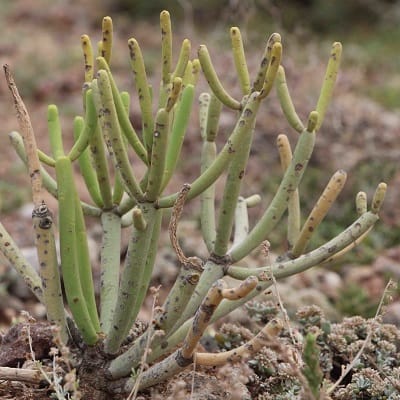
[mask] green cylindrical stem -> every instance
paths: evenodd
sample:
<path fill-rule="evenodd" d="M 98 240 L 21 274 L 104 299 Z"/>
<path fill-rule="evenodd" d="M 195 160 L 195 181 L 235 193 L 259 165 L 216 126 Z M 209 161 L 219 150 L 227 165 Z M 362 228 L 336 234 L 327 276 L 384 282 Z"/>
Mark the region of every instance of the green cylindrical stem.
<path fill-rule="evenodd" d="M 125 332 L 129 331 L 136 317 L 134 309 L 145 268 L 152 236 L 153 229 L 156 218 L 156 211 L 152 205 L 144 202 L 141 207 L 147 222 L 146 230 L 141 230 L 133 229 L 131 236 L 125 261 L 125 265 L 121 276 L 117 302 L 112 325 L 105 342 L 105 352 L 112 354 L 117 352 L 121 343 L 125 338 Z"/>
<path fill-rule="evenodd" d="M 151 154 L 151 162 L 150 166 L 147 186 L 145 196 L 147 201 L 154 202 L 158 197 L 161 191 L 165 168 L 166 155 L 169 132 L 170 124 L 170 114 L 167 110 L 162 108 L 157 113 L 155 124 L 155 128 L 153 136 L 153 144 Z"/>
<path fill-rule="evenodd" d="M 91 90 L 87 90 L 85 93 L 85 106 L 86 112 L 85 117 L 84 126 L 81 132 L 77 136 L 77 140 L 75 137 L 75 143 L 68 155 L 72 162 L 77 159 L 85 150 L 88 147 L 89 141 L 93 134 L 97 126 L 97 115 L 95 107 Z"/>
<path fill-rule="evenodd" d="M 39 207 L 35 208 L 32 215 L 35 234 L 35 241 L 40 269 L 40 275 L 42 282 L 44 303 L 46 307 L 47 316 L 48 320 L 56 324 L 60 329 L 61 340 L 66 344 L 68 340 L 68 335 L 62 293 L 60 276 L 56 250 L 53 221 L 52 215 L 46 204 L 42 203 Z"/>
<path fill-rule="evenodd" d="M 234 262 L 238 261 L 244 257 L 263 242 L 281 218 L 287 207 L 291 192 L 296 189 L 302 177 L 313 150 L 315 139 L 315 133 L 305 130 L 300 136 L 294 154 L 293 159 L 283 178 L 281 183 L 270 205 L 262 217 L 251 231 L 245 240 L 238 245 L 229 250 L 229 254 Z"/>
<path fill-rule="evenodd" d="M 51 148 L 54 160 L 57 160 L 57 158 L 64 156 L 64 151 L 63 147 L 62 138 L 61 127 L 57 107 L 54 105 L 48 105 L 48 112 L 47 116 L 48 118 L 48 128 Z"/>
<path fill-rule="evenodd" d="M 259 93 L 255 92 L 250 97 L 237 123 L 237 126 L 242 126 L 244 138 L 241 146 L 236 152 L 229 166 L 228 173 L 220 208 L 219 217 L 217 225 L 214 252 L 217 256 L 221 257 L 225 255 L 227 251 L 234 221 L 234 215 L 241 187 L 241 183 L 245 173 L 245 168 L 248 160 L 254 129 L 255 121 L 260 102 L 258 101 Z"/>
<path fill-rule="evenodd" d="M 329 103 L 330 103 L 336 81 L 337 76 L 340 65 L 342 49 L 342 43 L 336 42 L 333 43 L 327 68 L 323 84 L 321 90 L 319 98 L 317 103 L 316 110 L 318 112 L 319 118 L 316 129 L 318 131 L 322 125 Z"/>
<path fill-rule="evenodd" d="M 199 279 L 201 271 L 201 263 L 197 263 L 196 267 L 194 267 L 188 262 L 186 265 L 182 265 L 179 273 L 172 288 L 171 289 L 163 305 L 161 314 L 157 319 L 157 329 L 161 329 L 167 334 L 179 318 L 182 310 L 188 302 L 195 289 Z"/>
<path fill-rule="evenodd" d="M 235 65 L 243 95 L 248 95 L 251 89 L 250 80 L 246 59 L 244 51 L 242 37 L 239 28 L 235 27 L 230 28 L 231 43 L 232 51 Z"/>
<path fill-rule="evenodd" d="M 218 131 L 220 117 L 222 109 L 222 104 L 215 95 L 211 95 L 207 113 L 207 122 L 205 136 L 206 141 L 215 141 Z"/>
<path fill-rule="evenodd" d="M 181 311 L 181 315 L 171 330 L 170 329 L 169 335 L 173 334 L 183 323 L 194 315 L 204 297 L 209 289 L 213 284 L 216 280 L 220 279 L 224 276 L 224 272 L 225 264 L 218 264 L 212 260 L 208 260 L 205 264 L 203 272 L 200 277 L 199 283 L 197 284 L 196 289 L 193 294 L 184 311 Z"/>
<path fill-rule="evenodd" d="M 98 332 L 100 331 L 100 324 L 98 316 L 95 298 L 94 286 L 89 251 L 85 223 L 80 200 L 76 191 L 74 189 L 75 199 L 75 230 L 76 252 L 80 278 L 80 281 L 85 301 L 94 329 Z"/>
<path fill-rule="evenodd" d="M 143 58 L 140 47 L 137 41 L 132 38 L 128 42 L 130 53 L 131 65 L 134 76 L 136 89 L 138 94 L 142 118 L 143 132 L 143 138 L 148 155 L 151 153 L 152 141 L 152 137 L 154 128 L 154 124 L 152 112 L 152 101 Z"/>
<path fill-rule="evenodd" d="M 200 216 L 202 235 L 205 243 L 209 252 L 213 252 L 216 234 L 215 221 L 215 185 L 213 184 L 201 193 L 200 201 L 201 199 L 201 212 Z M 203 143 L 201 159 L 201 172 L 203 173 L 212 163 L 215 160 L 217 151 L 215 142 L 210 142 L 206 140 Z"/>
<path fill-rule="evenodd" d="M 209 85 L 216 97 L 224 104 L 228 107 L 235 110 L 240 110 L 241 106 L 240 102 L 231 97 L 226 91 L 223 87 L 220 81 L 212 64 L 210 56 L 207 48 L 204 44 L 199 47 L 198 54 L 199 59 L 203 71 Z"/>
<path fill-rule="evenodd" d="M 173 73 L 172 74 L 171 79 L 172 81 L 177 77 L 183 78 L 190 57 L 191 45 L 190 41 L 188 39 L 184 39 L 182 43 L 181 48 L 176 67 Z"/>
<path fill-rule="evenodd" d="M 0 222 L 0 251 L 13 267 L 24 281 L 28 287 L 42 304 L 45 304 L 43 289 L 40 277 L 33 266 L 31 266 L 22 253 L 19 247 L 8 233 L 4 226 Z"/>
<path fill-rule="evenodd" d="M 97 334 L 92 322 L 82 290 L 80 279 L 80 275 L 77 254 L 75 230 L 76 230 L 76 222 L 75 217 L 76 213 L 75 200 L 76 195 L 72 172 L 71 161 L 66 157 L 59 157 L 56 161 L 56 171 L 58 186 L 59 218 L 61 265 L 64 282 L 65 291 L 67 298 L 74 320 L 86 343 L 93 346 L 97 341 Z"/>
<path fill-rule="evenodd" d="M 299 193 L 298 188 L 289 194 L 288 207 L 288 213 L 287 234 L 288 246 L 290 250 L 296 242 L 300 232 L 300 206 Z M 291 147 L 288 139 L 286 135 L 280 134 L 282 135 L 278 135 L 277 141 L 277 145 L 281 163 L 282 168 L 284 173 L 285 173 L 291 162 L 293 157 Z"/>
<path fill-rule="evenodd" d="M 104 144 L 103 137 L 100 126 L 105 122 L 102 121 L 103 115 L 98 111 L 98 117 L 99 119 L 97 127 L 89 142 L 89 146 L 93 165 L 95 171 L 102 200 L 104 204 L 104 207 L 107 211 L 113 207 L 111 187 L 111 183 L 108 164 Z M 94 79 L 91 85 L 93 93 L 93 97 L 96 109 L 96 110 L 101 110 L 102 104 L 97 83 L 97 79 Z"/>
<path fill-rule="evenodd" d="M 93 79 L 94 63 L 94 59 L 92 46 L 91 41 L 88 35 L 82 35 L 81 38 L 81 44 L 84 57 L 84 68 L 85 74 L 84 76 L 85 82 L 91 82 Z"/>
<path fill-rule="evenodd" d="M 114 184 L 112 196 L 112 201 L 114 205 L 119 205 L 121 202 L 125 193 L 123 184 L 122 179 L 119 173 L 115 173 L 114 180 Z M 130 103 L 130 97 L 129 93 L 125 92 L 121 92 L 121 99 L 125 109 L 125 110 L 129 115 Z M 127 146 L 127 140 L 125 136 L 123 136 L 123 139 L 125 143 L 125 146 Z"/>
<path fill-rule="evenodd" d="M 123 133 L 134 150 L 140 159 L 146 164 L 148 163 L 146 149 L 140 141 L 129 119 L 129 115 L 126 111 L 120 95 L 120 93 L 117 87 L 108 65 L 104 58 L 100 57 L 96 58 L 98 69 L 103 69 L 107 72 L 109 80 L 111 86 L 113 99 L 121 129 Z"/>
<path fill-rule="evenodd" d="M 100 321 L 102 332 L 108 333 L 111 329 L 114 313 L 118 295 L 120 259 L 121 233 L 121 220 L 119 216 L 112 212 L 103 212 L 101 218 L 103 234 L 102 245 L 100 255 L 101 281 L 100 286 Z"/>
<path fill-rule="evenodd" d="M 293 129 L 300 133 L 304 130 L 304 126 L 301 121 L 297 114 L 290 95 L 286 81 L 285 71 L 283 66 L 279 66 L 276 79 L 276 87 L 278 96 L 282 110 L 287 120 Z"/>
<path fill-rule="evenodd" d="M 243 111 L 241 115 L 246 116 L 241 124 L 242 118 L 238 122 L 223 148 L 214 161 L 191 185 L 191 189 L 188 194 L 187 201 L 197 196 L 214 183 L 226 168 L 230 162 L 234 157 L 235 153 L 240 149 L 248 131 L 249 127 L 249 123 L 254 123 L 249 113 Z M 157 206 L 163 208 L 172 207 L 179 193 L 176 193 L 159 200 Z M 256 92 L 251 101 L 247 103 L 246 107 L 254 107 L 253 102 L 257 109 L 259 103 L 256 98 L 259 92 Z"/>
<path fill-rule="evenodd" d="M 78 160 L 80 171 L 84 180 L 89 193 L 92 199 L 97 206 L 101 208 L 105 206 L 104 205 L 100 192 L 99 186 L 95 169 L 93 169 L 90 159 L 89 153 L 89 149 L 84 149 L 82 153 L 79 156 Z M 79 141 L 79 136 L 84 126 L 84 120 L 80 117 L 76 117 L 74 121 L 74 134 L 75 142 Z"/>
<path fill-rule="evenodd" d="M 142 275 L 141 275 L 137 293 L 135 297 L 135 303 L 132 307 L 130 311 L 131 315 L 130 317 L 133 322 L 136 318 L 143 304 L 146 295 L 148 291 L 157 253 L 161 226 L 162 216 L 163 213 L 162 210 L 156 210 L 154 217 L 154 221 L 151 234 L 150 241 L 147 252 L 147 256 L 145 264 Z M 130 327 L 124 331 L 126 337 L 129 332 Z"/>
<path fill-rule="evenodd" d="M 281 36 L 277 33 L 273 33 L 269 38 L 263 54 L 259 69 L 257 73 L 256 78 L 252 86 L 252 91 L 261 91 L 264 84 L 266 73 L 268 67 L 272 49 L 273 45 L 278 42 L 281 43 Z"/>
<path fill-rule="evenodd" d="M 112 19 L 108 16 L 107 16 L 103 18 L 102 25 L 102 39 L 101 54 L 110 66 L 111 57 L 112 53 L 113 31 L 113 28 Z"/>
<path fill-rule="evenodd" d="M 52 167 L 55 167 L 55 160 L 51 157 L 46 154 L 42 151 L 38 149 L 37 151 L 38 155 L 40 161 L 45 164 Z"/>
<path fill-rule="evenodd" d="M 126 149 L 122 137 L 111 87 L 109 76 L 105 70 L 100 70 L 98 73 L 98 82 L 97 82 L 102 103 L 102 109 L 97 111 L 102 113 L 102 130 L 109 150 L 113 157 L 116 170 L 120 173 L 123 183 L 128 194 L 136 200 L 143 200 L 143 193 L 133 173 Z"/>
<path fill-rule="evenodd" d="M 235 246 L 243 241 L 247 236 L 249 229 L 249 223 L 247 207 L 246 200 L 239 196 L 235 211 L 235 215 L 234 220 L 235 224 L 234 229 L 234 235 L 233 246 Z"/>
<path fill-rule="evenodd" d="M 184 89 L 176 110 L 174 114 L 174 118 L 171 130 L 170 139 L 168 140 L 164 174 L 163 178 L 162 189 L 164 189 L 169 182 L 174 172 L 179 159 L 184 138 L 190 118 L 194 96 L 194 87 L 189 83 Z"/>
<path fill-rule="evenodd" d="M 282 56 L 282 46 L 280 42 L 278 42 L 273 45 L 269 62 L 265 77 L 264 83 L 260 93 L 260 99 L 267 97 L 271 90 L 273 86 L 281 60 Z"/>
<path fill-rule="evenodd" d="M 172 52 L 172 32 L 170 16 L 169 12 L 164 10 L 160 14 L 160 22 L 162 45 L 162 84 L 165 85 L 171 82 L 171 78 Z"/>

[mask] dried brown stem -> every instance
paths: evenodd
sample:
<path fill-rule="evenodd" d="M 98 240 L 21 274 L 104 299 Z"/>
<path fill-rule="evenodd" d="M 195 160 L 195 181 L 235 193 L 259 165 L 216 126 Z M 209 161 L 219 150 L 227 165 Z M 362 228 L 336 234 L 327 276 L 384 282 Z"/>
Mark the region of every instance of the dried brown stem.
<path fill-rule="evenodd" d="M 31 181 L 33 200 L 35 208 L 40 206 L 43 200 L 42 191 L 42 182 L 40 172 L 40 164 L 37 152 L 37 147 L 34 132 L 28 112 L 16 85 L 9 65 L 5 64 L 3 67 L 4 69 L 6 80 L 14 101 L 14 104 L 23 139 L 27 157 L 28 170 Z"/>
<path fill-rule="evenodd" d="M 178 196 L 173 207 L 169 228 L 170 241 L 180 263 L 183 264 L 187 264 L 188 260 L 180 246 L 178 241 L 177 234 L 177 225 L 180 218 L 187 195 L 191 188 L 189 184 L 184 184 L 178 195 Z"/>
<path fill-rule="evenodd" d="M 37 384 L 44 380 L 42 375 L 39 370 L 28 369 L 16 368 L 4 367 L 0 367 L 0 380 L 15 381 Z"/>
<path fill-rule="evenodd" d="M 245 344 L 235 349 L 229 351 L 218 353 L 195 353 L 195 361 L 198 365 L 209 366 L 220 366 L 225 364 L 228 362 L 239 362 L 244 358 L 253 355 L 270 342 L 272 338 L 277 337 L 283 328 L 283 323 L 279 320 L 272 320 L 255 336 Z"/>

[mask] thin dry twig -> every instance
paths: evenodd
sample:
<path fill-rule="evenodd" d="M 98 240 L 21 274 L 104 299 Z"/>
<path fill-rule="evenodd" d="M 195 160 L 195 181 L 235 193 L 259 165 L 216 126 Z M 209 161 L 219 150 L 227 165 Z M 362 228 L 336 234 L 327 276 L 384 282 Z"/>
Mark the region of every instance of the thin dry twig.
<path fill-rule="evenodd" d="M 188 258 L 184 254 L 182 249 L 179 244 L 177 237 L 177 225 L 183 210 L 183 208 L 187 195 L 190 190 L 191 186 L 185 183 L 180 191 L 178 196 L 173 207 L 172 213 L 169 226 L 169 230 L 170 240 L 173 248 L 177 256 L 177 257 L 181 264 L 188 264 Z"/>

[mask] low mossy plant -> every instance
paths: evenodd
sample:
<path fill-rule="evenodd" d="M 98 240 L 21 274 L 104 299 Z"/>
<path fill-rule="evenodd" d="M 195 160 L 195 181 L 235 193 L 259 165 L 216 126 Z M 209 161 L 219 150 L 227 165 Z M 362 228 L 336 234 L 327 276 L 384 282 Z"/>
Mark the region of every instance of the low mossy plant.
<path fill-rule="evenodd" d="M 191 41 L 184 39 L 176 66 L 172 62 L 172 33 L 169 12 L 163 11 L 160 16 L 161 40 L 161 77 L 159 95 L 156 99 L 148 79 L 141 49 L 134 38 L 128 39 L 128 51 L 142 119 L 133 123 L 130 119 L 130 94 L 119 89 L 110 68 L 112 55 L 113 29 L 111 17 L 104 17 L 101 38 L 95 58 L 90 38 L 86 34 L 81 37 L 84 60 L 83 114 L 73 120 L 75 142 L 71 149 L 65 150 L 57 106 L 48 106 L 48 124 L 51 156 L 38 149 L 29 117 L 7 65 L 5 73 L 15 103 L 21 133 L 10 133 L 11 143 L 27 167 L 31 182 L 34 207 L 32 214 L 40 271 L 36 271 L 24 258 L 18 246 L 1 225 L 0 248 L 46 308 L 48 320 L 57 325 L 63 342 L 82 349 L 77 361 L 78 377 L 82 390 L 109 397 L 117 393 L 136 393 L 173 376 L 194 362 L 200 365 L 220 365 L 256 351 L 280 331 L 282 324 L 277 318 L 266 324 L 260 333 L 243 345 L 223 353 L 202 353 L 197 350 L 198 342 L 209 325 L 247 302 L 272 285 L 275 281 L 327 262 L 350 250 L 364 238 L 379 219 L 378 214 L 387 186 L 380 182 L 368 211 L 366 194 L 361 192 L 356 195 L 356 217 L 342 232 L 318 248 L 308 250 L 310 239 L 346 182 L 346 173 L 342 170 L 335 172 L 311 212 L 302 224 L 298 187 L 309 161 L 333 92 L 341 58 L 342 46 L 337 42 L 333 44 L 319 98 L 305 123 L 297 115 L 288 91 L 282 59 L 281 35 L 273 33 L 267 41 L 258 70 L 252 80 L 249 75 L 240 30 L 234 26 L 230 31 L 233 57 L 242 98 L 234 98 L 222 86 L 205 45 L 199 46 L 197 58 L 191 59 Z M 293 154 L 287 135 L 280 134 L 276 140 L 283 171 L 281 183 L 270 204 L 253 227 L 249 226 L 248 209 L 261 202 L 258 193 L 244 199 L 241 194 L 258 114 L 268 112 L 263 101 L 274 88 L 277 92 L 281 107 L 290 127 L 296 132 L 297 140 Z M 148 293 L 161 235 L 169 235 L 177 257 L 177 277 L 164 303 L 153 310 L 154 315 L 147 329 L 132 340 L 130 334 Z M 179 245 L 177 227 L 184 203 L 200 196 L 201 233 L 209 255 L 205 258 L 186 256 Z M 287 251 L 267 266 L 242 267 L 237 264 L 255 249 L 262 247 L 277 224 L 282 224 L 287 211 Z M 199 130 L 203 144 L 196 154 L 185 154 L 184 141 L 194 103 L 196 84 L 200 73 L 204 74 L 211 92 L 199 95 Z M 97 304 L 88 247 L 85 217 L 97 218 L 102 231 L 100 255 L 101 282 Z M 199 159 L 199 175 L 192 183 L 184 185 L 178 193 L 166 194 L 181 157 L 190 157 Z M 237 120 L 224 145 L 218 149 L 216 143 L 222 107 L 236 111 Z M 79 199 L 74 164 L 77 165 L 92 200 L 88 203 Z M 55 219 L 45 200 L 44 189 L 58 200 L 58 215 Z M 128 250 L 122 266 L 120 259 L 121 235 L 129 235 Z M 221 197 L 214 186 L 219 178 L 225 179 Z M 141 162 L 145 172 L 141 176 L 133 165 Z M 225 277 L 235 278 L 236 284 L 226 283 Z M 46 171 L 55 168 L 55 179 Z M 168 231 L 163 229 L 164 223 L 169 218 Z M 59 241 L 60 260 L 55 249 Z M 58 220 L 57 234 L 53 223 Z"/>

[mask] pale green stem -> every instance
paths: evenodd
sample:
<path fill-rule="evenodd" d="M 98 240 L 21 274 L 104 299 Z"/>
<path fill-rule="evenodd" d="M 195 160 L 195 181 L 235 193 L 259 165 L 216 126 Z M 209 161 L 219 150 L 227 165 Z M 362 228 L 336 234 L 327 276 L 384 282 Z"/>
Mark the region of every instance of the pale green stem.
<path fill-rule="evenodd" d="M 189 300 L 195 289 L 202 271 L 202 263 L 200 259 L 192 257 L 188 259 L 186 263 L 181 266 L 180 271 L 163 305 L 160 315 L 156 320 L 157 329 L 161 329 L 167 334 L 179 318 L 182 310 Z"/>
<path fill-rule="evenodd" d="M 138 42 L 133 38 L 128 41 L 129 52 L 130 51 L 131 66 L 134 76 L 135 84 L 138 95 L 142 118 L 143 132 L 143 140 L 148 154 L 151 154 L 152 142 L 152 138 L 154 127 L 154 123 L 152 113 L 152 102 L 143 56 Z"/>
<path fill-rule="evenodd" d="M 85 82 L 91 82 L 93 79 L 94 63 L 94 59 L 93 50 L 90 38 L 88 35 L 82 35 L 81 38 L 81 45 L 84 58 L 84 70 Z"/>
<path fill-rule="evenodd" d="M 201 205 L 201 212 L 200 216 L 202 236 L 209 252 L 213 252 L 216 234 L 215 221 L 215 185 L 211 184 L 207 189 L 202 192 L 200 197 Z M 217 151 L 215 142 L 206 141 L 203 142 L 201 158 L 201 173 L 203 173 L 212 163 L 215 160 Z"/>
<path fill-rule="evenodd" d="M 101 54 L 110 66 L 111 57 L 112 53 L 113 31 L 113 28 L 112 19 L 107 16 L 103 18 L 102 25 L 102 39 Z"/>
<path fill-rule="evenodd" d="M 125 337 L 124 333 L 129 331 L 136 317 L 134 309 L 145 269 L 152 236 L 153 229 L 156 219 L 156 211 L 152 204 L 144 203 L 140 205 L 147 222 L 146 230 L 141 230 L 133 229 L 130 240 L 123 270 L 121 276 L 117 302 L 112 325 L 105 342 L 105 352 L 112 354 L 116 353 Z"/>
<path fill-rule="evenodd" d="M 191 44 L 189 40 L 188 39 L 184 39 L 182 43 L 180 52 L 176 66 L 176 67 L 173 73 L 172 72 L 171 81 L 172 81 L 177 77 L 183 78 L 184 76 L 185 71 L 189 61 L 191 48 Z"/>
<path fill-rule="evenodd" d="M 297 240 L 300 232 L 300 222 L 301 218 L 299 194 L 299 190 L 297 189 L 289 193 L 288 208 L 287 237 L 289 251 L 293 246 Z M 289 166 L 292 160 L 293 156 L 289 141 L 286 135 L 280 134 L 282 135 L 278 135 L 277 141 L 277 145 L 281 162 L 281 164 L 284 174 Z"/>
<path fill-rule="evenodd" d="M 281 60 L 282 56 L 282 46 L 280 42 L 278 42 L 273 45 L 271 52 L 271 55 L 265 77 L 264 83 L 260 93 L 260 99 L 267 97 L 271 90 L 273 86 Z"/>
<path fill-rule="evenodd" d="M 243 241 L 247 237 L 249 229 L 249 222 L 247 206 L 246 201 L 243 197 L 239 197 L 238 200 L 235 211 L 235 215 L 234 222 L 235 220 L 234 233 L 233 246 L 234 246 Z"/>
<path fill-rule="evenodd" d="M 177 105 L 177 108 L 175 112 L 170 137 L 167 144 L 167 151 L 165 163 L 165 167 L 162 186 L 162 190 L 167 186 L 175 170 L 178 160 L 179 160 L 182 146 L 185 135 L 190 118 L 194 96 L 194 89 L 193 85 L 189 84 L 183 89 L 181 98 Z"/>
<path fill-rule="evenodd" d="M 263 54 L 259 69 L 257 73 L 256 78 L 252 86 L 252 91 L 260 91 L 264 84 L 266 73 L 268 67 L 272 49 L 273 45 L 278 42 L 281 43 L 281 36 L 277 33 L 273 33 L 269 38 Z"/>
<path fill-rule="evenodd" d="M 230 29 L 231 43 L 232 51 L 235 65 L 243 95 L 248 95 L 251 89 L 249 73 L 248 71 L 245 53 L 244 52 L 243 43 L 240 31 L 238 27 L 233 27 Z"/>
<path fill-rule="evenodd" d="M 109 210 L 113 207 L 110 176 L 107 158 L 104 146 L 103 135 L 100 127 L 104 124 L 103 115 L 98 112 L 98 118 L 99 120 L 95 131 L 89 142 L 90 153 L 92 159 L 93 167 L 96 172 L 98 184 L 105 210 Z M 102 108 L 102 104 L 97 83 L 97 79 L 94 79 L 91 84 L 95 106 L 98 111 Z"/>
<path fill-rule="evenodd" d="M 228 94 L 222 85 L 220 81 L 212 64 L 210 56 L 207 47 L 204 45 L 200 45 L 198 52 L 198 57 L 203 71 L 208 83 L 214 94 L 219 100 L 229 108 L 236 110 L 240 110 L 241 106 L 240 102 L 236 100 Z"/>
<path fill-rule="evenodd" d="M 245 127 L 243 133 L 245 137 L 240 148 L 235 153 L 234 157 L 231 162 L 228 169 L 228 174 L 225 185 L 223 196 L 221 203 L 216 232 L 216 236 L 214 248 L 214 252 L 219 258 L 226 254 L 233 226 L 235 210 L 240 192 L 242 180 L 245 174 L 245 168 L 249 157 L 257 112 L 260 105 L 259 97 L 259 93 L 255 92 L 249 98 L 236 125 Z"/>
<path fill-rule="evenodd" d="M 118 171 L 114 171 L 114 184 L 112 196 L 112 200 L 114 205 L 119 205 L 121 202 L 125 193 L 123 184 L 122 179 Z M 129 93 L 125 92 L 121 92 L 121 99 L 127 113 L 129 114 L 130 102 L 130 97 Z M 124 135 L 123 138 L 125 144 L 126 148 L 128 143 L 127 139 Z"/>
<path fill-rule="evenodd" d="M 152 142 L 151 161 L 149 169 L 148 181 L 145 196 L 147 202 L 154 202 L 158 197 L 162 189 L 162 185 L 165 169 L 165 165 L 167 146 L 169 137 L 170 121 L 170 113 L 165 109 L 163 108 L 158 110 L 155 122 L 155 128 Z"/>
<path fill-rule="evenodd" d="M 76 223 L 75 217 L 76 213 L 75 201 L 76 197 L 75 188 L 73 180 L 71 163 L 68 157 L 59 157 L 56 161 L 56 174 L 58 183 L 59 219 L 60 243 L 61 265 L 66 295 L 74 320 L 86 343 L 92 345 L 96 343 L 98 339 L 95 327 L 93 325 L 82 290 L 80 276 L 77 254 L 76 243 L 77 239 L 75 235 Z"/>
<path fill-rule="evenodd" d="M 9 262 L 21 277 L 40 302 L 44 304 L 44 296 L 43 289 L 40 277 L 32 265 L 31 266 L 22 253 L 19 247 L 8 233 L 4 226 L 0 222 L 0 250 L 4 256 Z"/>
<path fill-rule="evenodd" d="M 53 221 L 52 214 L 44 202 L 41 205 L 33 210 L 32 216 L 35 233 L 35 245 L 36 245 L 43 290 L 43 300 L 46 307 L 47 316 L 48 320 L 56 324 L 60 329 L 61 340 L 66 344 L 68 341 L 68 336 L 62 292 L 60 276 L 56 250 Z"/>
<path fill-rule="evenodd" d="M 167 85 L 171 80 L 172 51 L 172 33 L 170 16 L 169 12 L 164 10 L 160 14 L 160 22 L 162 45 L 162 84 Z"/>
<path fill-rule="evenodd" d="M 105 70 L 100 70 L 98 73 L 98 78 L 97 82 L 102 104 L 102 108 L 97 112 L 102 114 L 102 129 L 108 149 L 114 160 L 115 168 L 120 174 L 126 190 L 129 195 L 136 200 L 143 200 L 143 193 L 133 173 L 126 149 L 122 137 L 111 87 L 109 76 Z"/>
<path fill-rule="evenodd" d="M 206 189 L 218 179 L 234 157 L 236 152 L 240 149 L 245 139 L 249 129 L 249 124 L 253 124 L 251 115 L 247 111 L 243 110 L 242 115 L 223 148 L 214 161 L 191 185 L 191 189 L 187 197 L 187 201 L 197 196 Z M 172 207 L 179 194 L 176 193 L 161 199 L 157 202 L 157 206 L 161 208 L 167 208 Z M 252 97 L 254 101 L 249 101 L 246 107 L 253 107 L 252 103 L 257 103 L 256 95 Z"/>
<path fill-rule="evenodd" d="M 332 46 L 329 60 L 323 84 L 321 89 L 319 98 L 317 103 L 316 110 L 318 113 L 318 121 L 316 131 L 319 130 L 323 122 L 329 103 L 330 103 L 336 81 L 341 59 L 342 47 L 341 42 L 335 42 Z"/>
<path fill-rule="evenodd" d="M 51 157 L 47 155 L 42 151 L 38 149 L 37 151 L 38 155 L 40 161 L 47 165 L 51 167 L 55 167 L 55 160 Z"/>
<path fill-rule="evenodd" d="M 281 218 L 287 207 L 291 192 L 297 188 L 299 184 L 312 153 L 315 141 L 315 133 L 305 130 L 300 136 L 294 154 L 293 159 L 285 174 L 279 187 L 270 205 L 256 225 L 250 232 L 246 239 L 235 247 L 231 248 L 228 254 L 233 262 L 239 261 L 265 240 Z"/>
<path fill-rule="evenodd" d="M 79 155 L 78 161 L 81 174 L 84 179 L 87 189 L 91 197 L 94 202 L 98 207 L 102 208 L 104 207 L 104 203 L 101 196 L 98 182 L 96 173 L 91 164 L 91 162 L 88 147 Z M 73 128 L 75 141 L 78 141 L 80 133 L 84 125 L 84 120 L 80 117 L 76 117 L 74 120 L 74 126 Z"/>
<path fill-rule="evenodd" d="M 102 245 L 100 255 L 101 281 L 100 284 L 100 308 L 101 312 L 100 317 L 101 328 L 103 332 L 108 333 L 111 329 L 118 294 L 120 261 L 121 231 L 121 220 L 119 216 L 112 212 L 103 212 L 101 218 L 103 234 Z"/>
<path fill-rule="evenodd" d="M 76 190 L 76 188 L 73 193 L 75 194 L 75 229 L 76 251 L 81 286 L 87 308 L 93 325 L 96 332 L 100 332 L 100 325 L 95 298 L 95 293 L 89 252 L 87 236 L 85 223 L 82 208 L 80 204 L 80 200 Z"/>
<path fill-rule="evenodd" d="M 140 159 L 146 164 L 148 163 L 148 159 L 147 152 L 145 148 L 139 139 L 136 132 L 133 127 L 129 119 L 129 115 L 126 111 L 123 103 L 121 97 L 120 93 L 117 87 L 108 65 L 104 58 L 100 57 L 96 58 L 98 69 L 103 69 L 107 72 L 112 91 L 113 100 L 116 110 L 118 117 L 119 122 L 123 133 L 134 150 Z"/>
<path fill-rule="evenodd" d="M 55 105 L 49 105 L 48 108 L 47 119 L 48 117 L 48 127 L 50 143 L 53 157 L 56 161 L 59 158 L 64 156 L 64 150 L 63 146 L 62 139 L 61 127 L 59 119 L 58 110 Z"/>
<path fill-rule="evenodd" d="M 148 247 L 147 256 L 144 268 L 140 276 L 140 281 L 138 285 L 138 289 L 135 298 L 135 302 L 132 306 L 130 313 L 130 317 L 133 322 L 135 321 L 138 314 L 148 291 L 158 249 L 159 238 L 161 227 L 162 218 L 163 210 L 156 210 L 154 217 L 154 221 L 152 231 L 150 235 L 150 242 Z M 126 337 L 129 333 L 131 326 L 127 327 L 128 328 L 124 332 L 124 337 Z"/>
<path fill-rule="evenodd" d="M 286 80 L 285 71 L 283 66 L 279 66 L 276 79 L 276 87 L 278 96 L 282 110 L 288 122 L 293 129 L 300 133 L 304 130 L 304 126 L 296 112 L 295 108 L 292 101 L 288 88 Z"/>
<path fill-rule="evenodd" d="M 88 147 L 89 141 L 93 134 L 97 126 L 97 116 L 91 89 L 85 92 L 85 107 L 86 111 L 84 125 L 82 131 L 78 134 L 74 145 L 68 154 L 68 157 L 73 161 L 77 159 L 85 150 Z"/>

